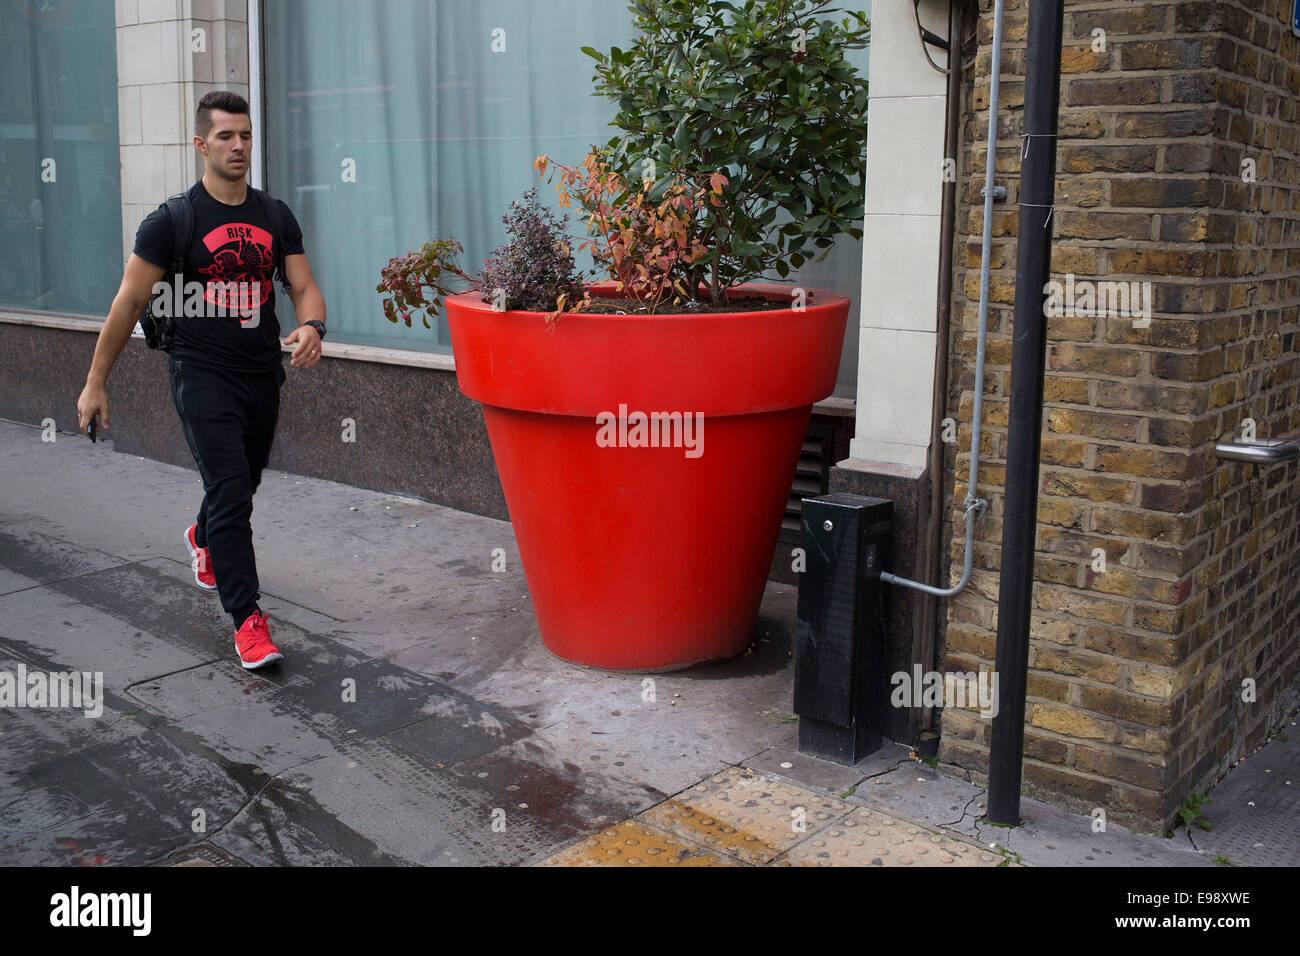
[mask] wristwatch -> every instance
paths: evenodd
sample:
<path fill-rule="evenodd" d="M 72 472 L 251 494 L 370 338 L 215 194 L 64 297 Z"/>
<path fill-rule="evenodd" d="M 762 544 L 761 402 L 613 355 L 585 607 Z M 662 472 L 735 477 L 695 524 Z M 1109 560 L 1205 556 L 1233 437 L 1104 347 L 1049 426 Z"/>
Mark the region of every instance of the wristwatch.
<path fill-rule="evenodd" d="M 301 324 L 312 326 L 317 332 L 320 339 L 323 340 L 326 335 L 326 328 L 324 323 L 318 320 L 309 320 Z"/>

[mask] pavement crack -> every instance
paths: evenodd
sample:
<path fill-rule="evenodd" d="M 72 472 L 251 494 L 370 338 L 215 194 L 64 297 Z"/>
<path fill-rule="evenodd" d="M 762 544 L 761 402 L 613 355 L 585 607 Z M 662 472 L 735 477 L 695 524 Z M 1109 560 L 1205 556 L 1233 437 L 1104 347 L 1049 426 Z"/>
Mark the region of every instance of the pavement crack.
<path fill-rule="evenodd" d="M 970 805 L 984 795 L 985 791 L 981 791 L 971 796 L 963 807 L 961 815 L 957 820 L 948 822 L 941 822 L 936 825 L 943 826 L 955 826 L 963 822 L 966 816 L 970 811 Z M 974 819 L 978 822 L 978 816 Z"/>
<path fill-rule="evenodd" d="M 349 622 L 326 612 L 281 595 L 263 590 L 261 593 L 264 598 L 273 599 L 320 616 L 340 624 Z"/>
<path fill-rule="evenodd" d="M 154 681 L 160 680 L 203 667 L 225 660 L 225 655 L 184 667 L 175 670 L 136 681 L 123 688 L 123 693 L 130 693 L 134 687 Z"/>
<path fill-rule="evenodd" d="M 205 834 L 205 839 L 209 839 L 216 834 L 222 833 L 228 825 L 238 818 L 248 807 L 278 779 L 308 764 L 325 758 L 326 755 L 316 755 L 282 769 L 271 775 L 254 791 L 247 798 L 241 805 L 232 812 L 227 820 L 212 829 Z"/>
<path fill-rule="evenodd" d="M 898 763 L 893 766 L 887 768 L 876 773 L 865 775 L 858 783 L 860 784 L 865 781 L 886 775 L 899 769 L 903 764 L 903 759 L 900 759 Z"/>
<path fill-rule="evenodd" d="M 108 557 L 117 558 L 121 563 L 107 567 L 83 572 L 47 581 L 38 582 L 28 586 L 0 593 L 0 598 L 8 597 L 26 592 L 67 582 L 90 576 L 97 575 L 142 563 L 137 560 L 130 560 L 114 555 L 108 555 Z"/>

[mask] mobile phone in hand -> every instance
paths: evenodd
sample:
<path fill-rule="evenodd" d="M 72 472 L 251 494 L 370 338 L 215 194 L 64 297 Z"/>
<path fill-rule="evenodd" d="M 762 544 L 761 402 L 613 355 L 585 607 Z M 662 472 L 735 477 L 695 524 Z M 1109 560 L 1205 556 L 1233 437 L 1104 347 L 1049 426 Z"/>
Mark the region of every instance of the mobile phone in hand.
<path fill-rule="evenodd" d="M 96 412 L 92 417 L 87 427 L 87 432 L 88 436 L 92 442 L 96 442 L 99 420 L 98 414 Z"/>

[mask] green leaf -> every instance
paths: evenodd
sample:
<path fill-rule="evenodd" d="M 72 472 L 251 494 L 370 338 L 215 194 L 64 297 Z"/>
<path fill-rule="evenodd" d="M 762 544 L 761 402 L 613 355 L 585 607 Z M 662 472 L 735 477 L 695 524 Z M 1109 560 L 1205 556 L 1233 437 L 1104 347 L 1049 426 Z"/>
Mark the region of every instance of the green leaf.
<path fill-rule="evenodd" d="M 687 139 L 689 131 L 688 125 L 689 115 L 683 115 L 674 132 L 672 138 L 674 144 L 680 151 L 686 151 Z"/>
<path fill-rule="evenodd" d="M 670 172 L 659 178 L 652 186 L 647 195 L 647 199 L 653 202 L 657 202 L 663 199 L 668 187 L 673 180 L 674 174 Z"/>

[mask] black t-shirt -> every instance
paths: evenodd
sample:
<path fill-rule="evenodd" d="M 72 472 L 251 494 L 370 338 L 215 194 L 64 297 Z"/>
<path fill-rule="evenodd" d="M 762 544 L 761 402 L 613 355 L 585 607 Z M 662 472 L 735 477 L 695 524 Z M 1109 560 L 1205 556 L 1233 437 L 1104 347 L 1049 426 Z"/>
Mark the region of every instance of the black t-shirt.
<path fill-rule="evenodd" d="M 269 371 L 281 363 L 280 327 L 275 313 L 274 266 L 279 251 L 272 224 L 250 186 L 245 201 L 238 207 L 221 203 L 210 195 L 200 179 L 187 193 L 194 215 L 193 237 L 186 258 L 182 282 L 183 300 L 171 311 L 175 334 L 171 355 L 193 362 L 238 371 Z M 172 221 L 164 203 L 141 222 L 135 241 L 134 254 L 170 272 L 173 240 Z M 301 228 L 288 207 L 281 200 L 277 201 L 286 232 L 282 238 L 285 256 L 304 253 Z M 192 282 L 203 283 L 203 303 L 196 299 L 183 287 Z M 174 286 L 175 276 L 165 275 L 165 281 Z"/>

